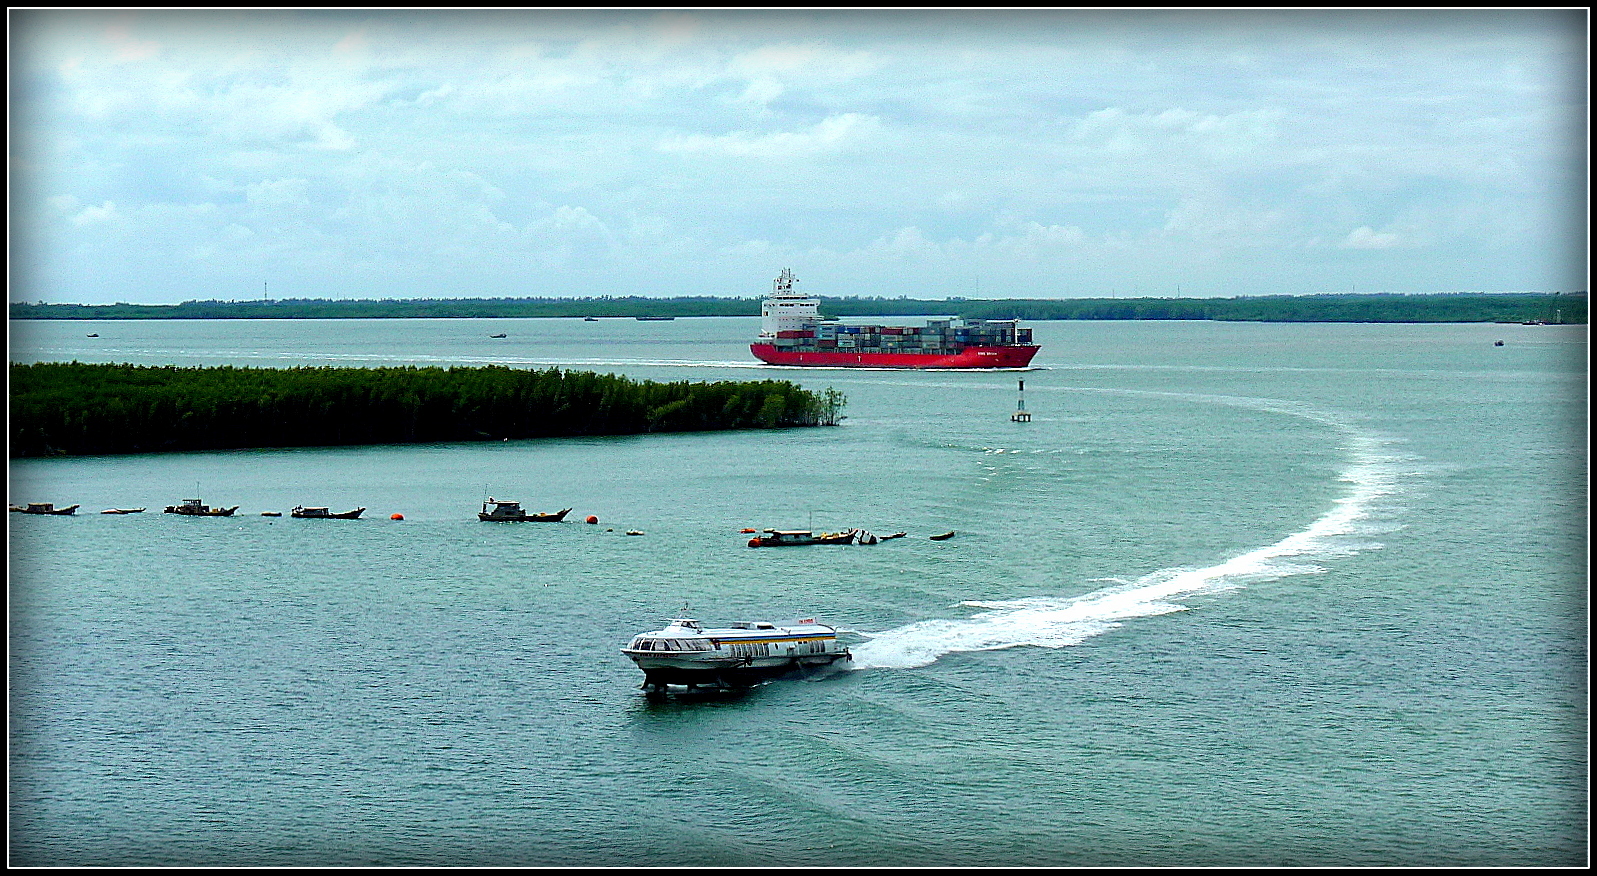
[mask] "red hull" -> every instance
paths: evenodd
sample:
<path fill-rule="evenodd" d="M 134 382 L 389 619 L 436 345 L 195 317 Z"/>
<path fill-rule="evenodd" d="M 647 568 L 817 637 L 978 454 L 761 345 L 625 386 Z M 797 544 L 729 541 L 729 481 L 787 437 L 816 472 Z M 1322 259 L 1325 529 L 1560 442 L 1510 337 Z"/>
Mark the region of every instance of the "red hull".
<path fill-rule="evenodd" d="M 1032 345 L 994 347 L 990 346 L 971 346 L 955 354 L 895 353 L 877 353 L 836 350 L 814 351 L 781 350 L 770 344 L 751 344 L 751 352 L 764 363 L 778 365 L 920 369 L 974 369 L 1027 367 L 1040 347 Z"/>

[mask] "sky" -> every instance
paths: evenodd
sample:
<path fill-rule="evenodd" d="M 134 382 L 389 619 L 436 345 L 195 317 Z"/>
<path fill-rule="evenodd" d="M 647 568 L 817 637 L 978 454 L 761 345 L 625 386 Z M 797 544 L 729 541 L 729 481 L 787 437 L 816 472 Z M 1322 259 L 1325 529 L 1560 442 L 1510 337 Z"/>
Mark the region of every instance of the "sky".
<path fill-rule="evenodd" d="M 1587 274 L 1587 10 L 1341 11 L 358 10 L 9 10 L 9 300 L 61 303 L 174 303 L 191 300 L 764 295 L 784 267 L 810 295 L 933 298 L 1222 297 L 1282 294 L 1585 291 Z"/>

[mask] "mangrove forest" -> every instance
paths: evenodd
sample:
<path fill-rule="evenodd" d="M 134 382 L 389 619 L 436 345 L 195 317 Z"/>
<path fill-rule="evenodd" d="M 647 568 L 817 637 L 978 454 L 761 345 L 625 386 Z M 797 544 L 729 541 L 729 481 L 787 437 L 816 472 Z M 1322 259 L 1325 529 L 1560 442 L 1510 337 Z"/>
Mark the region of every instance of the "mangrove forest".
<path fill-rule="evenodd" d="M 356 368 L 306 367 L 285 369 L 151 366 L 69 363 L 10 365 L 11 458 L 233 449 L 447 442 L 836 425 L 844 399 L 840 392 L 813 393 L 785 380 L 656 383 L 582 371 L 514 369 L 505 366 Z"/>
<path fill-rule="evenodd" d="M 1048 320 L 1199 320 L 1277 322 L 1411 323 L 1530 322 L 1586 324 L 1588 296 L 1583 292 L 1557 293 L 1333 294 L 1211 298 L 930 299 L 820 296 L 822 314 L 829 317 L 942 316 L 969 318 Z M 11 302 L 9 309 L 11 319 L 338 319 L 365 318 L 597 318 L 759 316 L 762 298 L 667 297 L 661 298 L 599 296 L 582 298 L 500 298 L 340 300 L 318 299 L 187 301 L 173 306 L 121 303 L 100 305 Z"/>

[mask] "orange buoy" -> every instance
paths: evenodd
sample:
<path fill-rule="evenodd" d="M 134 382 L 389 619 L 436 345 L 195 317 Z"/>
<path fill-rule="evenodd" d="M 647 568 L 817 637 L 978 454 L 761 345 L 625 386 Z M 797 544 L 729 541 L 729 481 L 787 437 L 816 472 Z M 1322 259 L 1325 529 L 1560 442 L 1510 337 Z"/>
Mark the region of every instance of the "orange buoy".
<path fill-rule="evenodd" d="M 392 520 L 399 521 L 404 519 L 403 515 L 399 513 L 393 513 L 390 518 Z"/>
<path fill-rule="evenodd" d="M 586 519 L 587 524 L 597 524 L 599 521 L 596 515 L 589 515 Z"/>

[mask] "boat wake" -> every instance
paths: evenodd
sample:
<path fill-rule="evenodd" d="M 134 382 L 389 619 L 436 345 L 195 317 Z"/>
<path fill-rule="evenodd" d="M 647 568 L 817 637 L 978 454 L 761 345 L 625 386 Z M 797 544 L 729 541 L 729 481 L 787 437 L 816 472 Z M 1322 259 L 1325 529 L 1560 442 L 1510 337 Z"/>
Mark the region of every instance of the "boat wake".
<path fill-rule="evenodd" d="M 852 669 L 909 668 L 927 665 L 947 654 L 1028 646 L 1055 648 L 1077 645 L 1135 619 L 1188 610 L 1179 600 L 1224 592 L 1290 576 L 1322 572 L 1320 561 L 1383 547 L 1374 537 L 1397 527 L 1374 518 L 1380 500 L 1397 490 L 1402 458 L 1390 452 L 1384 440 L 1317 412 L 1280 402 L 1217 397 L 1209 399 L 1226 404 L 1263 408 L 1311 419 L 1333 427 L 1342 434 L 1348 461 L 1338 478 L 1348 485 L 1331 509 L 1298 533 L 1207 567 L 1163 569 L 1074 598 L 1039 597 L 1002 601 L 966 601 L 960 605 L 981 611 L 964 619 L 933 619 L 878 633 L 858 632 L 869 640 L 854 647 Z"/>

